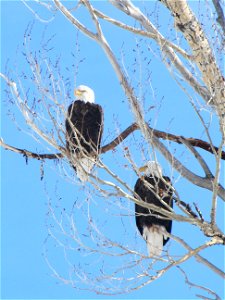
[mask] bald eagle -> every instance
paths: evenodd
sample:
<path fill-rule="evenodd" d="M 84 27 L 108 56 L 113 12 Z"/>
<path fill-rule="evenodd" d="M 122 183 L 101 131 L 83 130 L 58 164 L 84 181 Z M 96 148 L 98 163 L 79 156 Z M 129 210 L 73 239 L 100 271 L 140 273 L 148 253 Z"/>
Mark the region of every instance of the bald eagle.
<path fill-rule="evenodd" d="M 160 166 L 157 162 L 153 161 L 149 161 L 146 166 L 139 169 L 141 171 L 145 171 L 145 175 L 137 180 L 134 189 L 135 193 L 144 201 L 155 205 L 159 207 L 164 209 L 169 210 L 163 202 L 164 202 L 172 208 L 173 206 L 173 202 L 172 198 L 173 192 L 170 179 L 166 176 L 162 176 L 162 171 Z M 171 233 L 172 224 L 172 220 L 170 220 L 166 217 L 159 213 L 151 209 L 146 208 L 139 205 L 135 203 L 135 212 L 136 224 L 138 229 L 140 233 L 147 243 L 148 253 L 150 257 L 156 256 L 160 256 L 164 245 L 168 242 L 169 238 L 167 233 Z"/>
<path fill-rule="evenodd" d="M 95 103 L 95 97 L 94 93 L 92 89 L 84 85 L 80 85 L 74 92 L 77 99 L 69 106 L 68 110 L 65 124 L 66 130 L 66 147 L 70 154 L 71 158 L 72 164 L 76 172 L 79 179 L 83 182 L 87 181 L 88 177 L 93 167 L 96 162 L 96 158 L 99 150 L 102 136 L 103 128 L 103 111 L 101 106 Z"/>

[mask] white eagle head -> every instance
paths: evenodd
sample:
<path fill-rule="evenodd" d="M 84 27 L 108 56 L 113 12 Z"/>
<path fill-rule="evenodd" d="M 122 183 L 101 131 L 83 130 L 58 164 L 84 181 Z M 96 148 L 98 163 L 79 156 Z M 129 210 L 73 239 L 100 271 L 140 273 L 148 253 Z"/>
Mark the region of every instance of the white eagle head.
<path fill-rule="evenodd" d="M 77 100 L 81 100 L 85 102 L 94 103 L 95 101 L 95 95 L 93 90 L 87 86 L 83 85 L 78 86 L 75 90 L 74 93 L 77 99 Z"/>
<path fill-rule="evenodd" d="M 161 176 L 162 178 L 162 169 L 158 162 L 154 161 L 148 161 L 146 165 L 140 168 L 139 169 L 140 172 L 144 172 L 146 176 L 151 175 L 153 175 L 160 178 Z"/>

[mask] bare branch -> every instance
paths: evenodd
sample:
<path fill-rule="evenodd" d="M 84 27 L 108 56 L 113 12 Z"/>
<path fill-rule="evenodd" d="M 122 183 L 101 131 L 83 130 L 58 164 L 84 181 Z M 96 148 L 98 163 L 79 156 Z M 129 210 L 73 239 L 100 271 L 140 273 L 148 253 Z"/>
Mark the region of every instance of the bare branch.
<path fill-rule="evenodd" d="M 21 0 L 24 5 L 29 9 L 36 19 L 43 23 L 49 23 L 54 20 L 54 17 L 53 17 L 48 20 L 42 18 L 32 9 L 30 5 L 27 4 L 27 1 Z"/>
<path fill-rule="evenodd" d="M 164 44 L 172 48 L 172 49 L 180 54 L 187 59 L 192 60 L 192 56 L 186 52 L 181 48 L 173 43 L 164 38 L 160 35 L 156 35 L 155 33 L 145 31 L 125 24 L 104 14 L 98 10 L 96 9 L 94 9 L 94 13 L 100 18 L 109 22 L 123 29 L 131 32 L 148 38 L 152 38 L 156 40 L 160 40 L 160 42 L 162 45 Z"/>
<path fill-rule="evenodd" d="M 219 157 L 219 156 L 220 155 L 216 156 L 216 168 L 214 182 L 213 180 L 214 186 L 212 198 L 212 203 L 211 212 L 210 217 L 211 215 L 211 221 L 212 225 L 215 225 L 216 223 L 216 217 L 217 201 L 217 197 L 219 185 L 219 178 L 220 174 L 221 164 Z M 224 140 L 223 138 L 220 147 L 220 153 L 222 152 L 222 148 L 224 144 Z"/>
<path fill-rule="evenodd" d="M 179 58 L 174 52 L 171 48 L 164 44 L 161 45 L 159 41 L 159 45 L 161 46 L 163 54 L 170 59 L 172 65 L 174 65 L 179 71 L 183 76 L 188 83 L 192 86 L 197 93 L 201 95 L 204 100 L 208 103 L 210 99 L 210 95 L 207 89 L 208 88 L 202 87 L 196 79 L 191 73 L 183 64 L 181 60 Z M 135 19 L 145 28 L 147 32 L 150 32 L 155 34 L 158 36 L 162 37 L 161 33 L 159 33 L 155 27 L 145 15 L 136 7 L 129 0 L 117 1 L 110 0 L 111 4 L 115 6 L 122 11 Z"/>
<path fill-rule="evenodd" d="M 97 41 L 97 35 L 89 30 L 75 18 L 65 6 L 61 4 L 61 2 L 57 0 L 53 0 L 56 6 L 65 16 L 69 21 L 86 35 L 92 39 L 96 41 Z"/>
<path fill-rule="evenodd" d="M 219 147 L 214 146 L 207 142 L 200 139 L 194 138 L 189 138 L 182 136 L 180 136 L 165 132 L 150 128 L 155 136 L 166 140 L 170 140 L 179 144 L 183 143 L 182 141 L 186 142 L 184 143 L 188 143 L 192 146 L 200 148 L 205 150 L 206 151 L 211 153 L 214 154 L 214 152 L 219 154 L 220 152 L 220 151 Z M 221 159 L 225 160 L 225 151 L 221 151 Z"/>
<path fill-rule="evenodd" d="M 180 266 L 177 266 L 177 268 L 181 271 L 185 278 L 185 282 L 191 287 L 195 287 L 199 289 L 201 289 L 207 292 L 215 297 L 215 300 L 221 300 L 221 298 L 214 292 L 208 288 L 204 287 L 205 286 L 198 285 L 192 282 L 188 279 L 187 275 L 184 271 Z M 204 297 L 203 299 L 206 299 L 203 295 L 202 297 Z M 199 297 L 201 296 L 197 295 L 195 296 L 199 296 Z"/>
<path fill-rule="evenodd" d="M 216 10 L 218 16 L 217 21 L 220 25 L 223 31 L 224 36 L 225 34 L 225 18 L 221 3 L 220 2 L 222 1 L 218 0 L 212 0 L 213 3 Z"/>
<path fill-rule="evenodd" d="M 198 254 L 199 251 L 208 247 L 210 247 L 215 244 L 217 244 L 217 242 L 212 240 L 207 242 L 201 246 L 196 249 L 195 250 L 190 247 L 184 240 L 174 236 L 175 235 L 171 235 L 172 238 L 181 244 L 185 248 L 194 255 L 197 260 L 198 261 L 203 264 L 205 265 L 212 270 L 218 275 L 222 278 L 225 278 L 225 273 L 210 262 L 206 259 L 202 257 L 202 256 Z"/>
<path fill-rule="evenodd" d="M 163 143 L 162 143 L 157 139 L 153 136 L 152 137 L 152 142 L 154 145 L 161 153 L 170 163 L 180 174 L 191 182 L 198 186 L 203 187 L 212 191 L 213 189 L 213 183 L 211 179 L 209 178 L 204 178 L 199 176 L 195 174 L 189 170 L 177 159 L 176 159 L 164 145 Z M 225 199 L 225 189 L 221 186 L 219 186 L 218 190 L 218 194 L 224 201 Z M 153 129 L 149 128 L 149 132 L 151 135 L 152 130 Z"/>
<path fill-rule="evenodd" d="M 195 61 L 198 67 L 202 74 L 202 78 L 210 92 L 210 105 L 214 106 L 217 112 L 220 117 L 221 125 L 221 131 L 224 132 L 225 125 L 224 121 L 225 111 L 225 91 L 224 87 L 225 81 L 216 63 L 216 61 L 211 48 L 202 28 L 186 1 L 172 0 L 161 0 L 172 13 L 174 17 L 176 23 L 176 27 L 181 31 L 189 44 L 193 52 L 195 57 Z"/>
<path fill-rule="evenodd" d="M 181 205 L 192 217 L 196 218 L 199 217 L 195 214 L 197 213 L 194 213 L 189 204 L 177 198 L 173 197 L 173 198 L 179 207 Z"/>
<path fill-rule="evenodd" d="M 134 123 L 127 128 L 117 137 L 111 142 L 108 144 L 100 148 L 100 153 L 104 153 L 115 148 L 118 145 L 132 133 L 139 128 L 137 124 L 138 123 Z"/>
<path fill-rule="evenodd" d="M 203 178 L 197 175 L 190 171 L 181 164 L 166 148 L 159 140 L 156 140 L 156 138 L 161 138 L 171 140 L 178 143 L 182 143 L 182 140 L 188 143 L 191 145 L 198 146 L 210 152 L 211 146 L 207 143 L 201 140 L 190 138 L 186 138 L 170 134 L 160 131 L 148 127 L 149 132 L 153 139 L 156 146 L 177 170 L 179 172 L 186 178 L 197 185 L 204 187 L 210 190 L 213 190 L 213 185 L 211 179 L 212 177 Z M 52 154 L 37 154 L 24 149 L 15 148 L 6 144 L 1 140 L 1 146 L 7 149 L 27 156 L 28 157 L 39 159 L 49 159 L 62 158 L 66 154 L 63 155 L 63 151 L 65 152 L 65 148 L 58 146 L 62 153 Z M 119 144 L 130 134 L 139 128 L 138 123 L 134 123 L 123 131 L 118 137 L 108 144 L 99 149 L 99 153 L 104 153 L 115 148 Z M 225 191 L 222 186 L 218 186 L 218 193 L 221 198 L 225 200 Z M 221 151 L 221 156 L 224 157 L 225 153 Z M 217 150 L 219 148 L 213 147 Z"/>
<path fill-rule="evenodd" d="M 204 171 L 207 178 L 213 178 L 213 175 L 211 171 L 203 158 L 196 150 L 188 141 L 181 137 L 181 141 L 184 145 L 188 146 L 187 147 L 193 154 L 199 162 Z"/>
<path fill-rule="evenodd" d="M 26 122 L 35 133 L 50 145 L 54 148 L 60 150 L 58 151 L 62 151 L 65 149 L 61 147 L 60 147 L 54 139 L 50 136 L 49 136 L 42 130 L 38 127 L 34 120 L 32 110 L 28 105 L 26 101 L 23 100 L 20 96 L 20 94 L 16 83 L 8 78 L 8 77 L 1 73 L 0 72 L 0 77 L 2 77 L 10 88 L 13 96 L 16 98 L 17 102 L 16 102 Z"/>
<path fill-rule="evenodd" d="M 25 149 L 22 149 L 11 146 L 5 143 L 4 143 L 2 139 L 0 139 L 0 146 L 6 149 L 7 150 L 13 151 L 13 152 L 22 154 L 23 156 L 40 160 L 49 159 L 57 159 L 62 158 L 65 156 L 61 153 L 51 154 L 39 154 L 32 152 L 29 151 Z"/>
<path fill-rule="evenodd" d="M 202 213 L 198 207 L 196 203 L 193 203 L 198 214 L 202 222 L 204 222 L 204 219 Z"/>

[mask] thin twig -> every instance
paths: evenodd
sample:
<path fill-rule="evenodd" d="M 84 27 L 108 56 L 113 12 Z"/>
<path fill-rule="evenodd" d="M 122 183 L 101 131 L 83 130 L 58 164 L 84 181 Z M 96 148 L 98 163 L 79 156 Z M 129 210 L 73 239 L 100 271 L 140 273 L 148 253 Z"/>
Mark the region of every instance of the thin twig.
<path fill-rule="evenodd" d="M 199 216 L 203 223 L 204 221 L 204 219 L 202 213 L 195 202 L 193 203 L 197 212 Z"/>
<path fill-rule="evenodd" d="M 179 266 L 176 267 L 181 271 L 185 278 L 185 282 L 191 287 L 195 287 L 196 288 L 201 289 L 209 293 L 210 294 L 212 294 L 215 298 L 215 300 L 221 300 L 221 298 L 213 291 L 208 288 L 204 287 L 205 286 L 198 285 L 190 281 L 187 276 L 184 270 Z M 201 298 L 201 297 L 201 295 L 197 295 L 196 293 L 196 297 L 197 296 Z M 205 298 L 203 295 L 204 298 L 202 299 L 207 299 L 209 298 Z"/>
<path fill-rule="evenodd" d="M 29 9 L 36 19 L 43 23 L 49 23 L 54 20 L 54 17 L 52 17 L 48 20 L 42 18 L 32 9 L 30 5 L 27 4 L 27 1 L 21 0 L 24 5 Z"/>
<path fill-rule="evenodd" d="M 181 200 L 174 197 L 173 198 L 175 202 L 176 202 L 178 206 L 180 205 L 184 207 L 185 209 L 192 217 L 197 218 L 198 218 L 197 214 L 194 213 L 189 204 Z"/>

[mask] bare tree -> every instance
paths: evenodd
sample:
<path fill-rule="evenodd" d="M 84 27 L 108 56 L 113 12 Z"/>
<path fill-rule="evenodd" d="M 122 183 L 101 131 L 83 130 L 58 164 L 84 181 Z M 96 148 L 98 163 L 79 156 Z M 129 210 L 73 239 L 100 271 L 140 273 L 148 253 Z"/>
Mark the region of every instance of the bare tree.
<path fill-rule="evenodd" d="M 124 21 L 104 12 L 94 1 L 80 0 L 75 5 L 71 2 L 64 3 L 54 0 L 48 4 L 36 1 L 52 14 L 50 22 L 60 13 L 65 17 L 64 21 L 68 22 L 88 39 L 92 40 L 101 47 L 103 56 L 107 58 L 126 96 L 127 104 L 132 111 L 133 121 L 125 130 L 118 129 L 118 135 L 101 147 L 95 171 L 89 177 L 88 183 L 82 187 L 85 199 L 78 199 L 72 203 L 70 212 L 64 211 L 59 200 L 60 214 L 49 199 L 49 223 L 46 250 L 51 242 L 56 243 L 62 251 L 64 260 L 68 268 L 68 276 L 63 276 L 45 252 L 46 260 L 54 274 L 60 281 L 82 289 L 89 289 L 97 293 L 108 294 L 118 294 L 130 292 L 142 288 L 162 276 L 172 268 L 177 268 L 183 274 L 187 284 L 210 294 L 215 299 L 220 299 L 216 291 L 189 280 L 189 276 L 181 264 L 194 258 L 209 269 L 216 276 L 225 278 L 222 262 L 220 266 L 215 265 L 206 251 L 205 258 L 201 254 L 206 248 L 225 245 L 225 234 L 217 224 L 218 208 L 218 201 L 225 201 L 225 190 L 221 183 L 222 173 L 222 162 L 225 158 L 223 147 L 225 139 L 225 99 L 224 78 L 222 74 L 225 30 L 222 1 L 206 2 L 206 6 L 199 4 L 199 11 L 195 13 L 189 1 L 167 0 L 156 1 L 151 7 L 147 1 L 143 5 L 127 0 L 109 1 L 108 6 L 124 15 Z M 79 180 L 74 179 L 71 157 L 65 148 L 65 135 L 64 122 L 71 95 L 65 78 L 61 76 L 60 66 L 64 63 L 57 59 L 53 64 L 47 44 L 43 43 L 41 52 L 35 52 L 29 47 L 33 29 L 29 27 L 25 33 L 24 52 L 30 74 L 1 74 L 8 87 L 7 96 L 18 108 L 22 114 L 30 131 L 37 142 L 43 141 L 48 153 L 36 153 L 7 144 L 1 138 L 1 146 L 30 158 L 38 159 L 45 163 L 50 159 L 60 161 L 61 174 L 73 184 L 73 188 L 80 188 Z M 152 56 L 156 58 L 158 64 L 163 64 L 178 86 L 183 92 L 183 98 L 179 101 L 188 101 L 196 115 L 202 128 L 202 136 L 186 137 L 177 133 L 158 129 L 155 120 L 148 120 L 155 105 L 159 108 L 159 113 L 155 116 L 156 120 L 160 115 L 160 100 L 155 97 L 154 103 L 143 95 L 138 95 L 139 90 L 152 91 L 152 83 L 149 62 Z M 171 235 L 171 238 L 180 251 L 175 253 L 168 248 L 160 259 L 150 260 L 146 253 L 134 237 L 135 227 L 130 228 L 131 221 L 134 217 L 133 202 L 153 210 L 176 222 L 192 226 L 200 242 L 186 240 L 184 235 Z M 105 152 L 110 152 L 116 163 L 140 177 L 139 166 L 150 159 L 159 160 L 159 156 L 169 164 L 173 183 L 175 208 L 169 211 L 137 200 L 133 194 L 133 189 L 128 180 L 108 164 L 103 162 Z M 121 54 L 114 50 L 107 37 L 106 25 L 118 28 L 125 36 L 131 33 L 136 49 L 136 69 L 141 68 L 148 80 L 136 76 Z M 203 205 L 207 207 L 207 214 L 200 203 L 196 205 L 192 199 L 182 199 L 179 195 L 179 178 L 185 179 L 190 188 L 209 190 Z M 157 18 L 165 7 L 171 23 L 169 34 L 163 34 L 162 19 L 157 21 L 153 14 L 157 11 Z M 187 162 L 193 159 L 197 162 L 203 176 L 199 175 L 192 170 Z M 211 119 L 217 124 L 219 141 L 214 142 L 214 134 L 211 129 Z M 121 237 L 109 230 L 121 219 Z M 28 75 L 31 79 L 32 91 L 25 90 L 23 81 Z M 87 24 L 83 24 L 79 19 L 83 9 L 90 19 Z M 43 22 L 41 16 L 33 10 L 31 5 L 24 2 L 39 21 Z M 73 252 L 80 253 L 80 263 L 75 264 L 72 257 Z M 179 116 L 179 106 L 174 108 L 174 117 Z M 122 47 L 122 42 L 118 40 L 117 48 Z M 82 223 L 77 222 L 78 216 L 82 216 Z M 148 47 L 148 56 L 143 48 Z M 92 273 L 92 268 L 97 268 L 96 273 Z M 181 145 L 183 153 L 178 154 Z M 212 157 L 208 164 L 208 154 Z M 181 130 L 186 124 L 180 124 Z M 200 295 L 205 300 L 210 298 Z M 166 94 L 166 98 L 174 96 Z M 134 136 L 139 131 L 141 135 Z"/>

